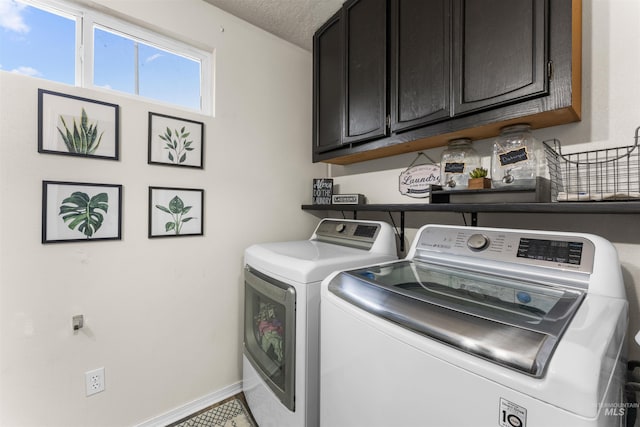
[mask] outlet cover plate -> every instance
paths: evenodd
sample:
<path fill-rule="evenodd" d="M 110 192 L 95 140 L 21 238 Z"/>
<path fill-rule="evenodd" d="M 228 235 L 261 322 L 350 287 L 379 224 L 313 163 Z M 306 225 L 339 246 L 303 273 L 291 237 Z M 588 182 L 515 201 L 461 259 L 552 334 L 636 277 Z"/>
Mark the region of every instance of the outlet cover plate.
<path fill-rule="evenodd" d="M 101 392 L 105 390 L 105 372 L 104 367 L 85 372 L 86 396 L 90 396 L 97 393 Z"/>

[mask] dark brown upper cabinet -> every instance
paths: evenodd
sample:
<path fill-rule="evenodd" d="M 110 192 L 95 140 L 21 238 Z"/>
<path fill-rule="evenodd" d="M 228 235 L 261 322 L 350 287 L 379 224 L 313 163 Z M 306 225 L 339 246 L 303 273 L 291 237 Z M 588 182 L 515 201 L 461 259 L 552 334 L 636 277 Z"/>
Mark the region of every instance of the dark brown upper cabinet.
<path fill-rule="evenodd" d="M 548 94 L 548 71 L 550 67 L 548 60 L 548 12 L 546 0 L 454 0 L 453 61 L 453 114 L 457 115 L 495 107 L 501 105 Z"/>
<path fill-rule="evenodd" d="M 313 124 L 314 153 L 320 153 L 342 146 L 342 124 L 343 78 L 344 67 L 343 62 L 343 31 L 341 15 L 339 11 L 317 31 L 314 37 L 313 52 L 314 57 L 313 80 L 314 113 Z"/>
<path fill-rule="evenodd" d="M 343 6 L 343 15 L 345 23 L 345 82 L 343 143 L 349 144 L 387 136 L 387 12 L 387 0 L 350 0 Z"/>
<path fill-rule="evenodd" d="M 314 34 L 314 117 L 313 124 L 314 154 L 322 153 L 373 139 L 385 137 L 389 134 L 387 123 L 388 110 L 387 71 L 387 0 L 350 0 Z"/>
<path fill-rule="evenodd" d="M 450 117 L 450 53 L 451 49 L 450 24 L 450 0 L 396 0 L 391 3 L 391 131 L 398 132 L 429 124 Z"/>
<path fill-rule="evenodd" d="M 442 146 L 456 138 L 484 139 L 497 136 L 501 128 L 510 124 L 527 123 L 534 129 L 579 121 L 581 116 L 581 32 L 582 2 L 577 0 L 349 0 L 337 15 L 314 35 L 314 141 L 313 160 L 337 164 L 346 164 Z"/>

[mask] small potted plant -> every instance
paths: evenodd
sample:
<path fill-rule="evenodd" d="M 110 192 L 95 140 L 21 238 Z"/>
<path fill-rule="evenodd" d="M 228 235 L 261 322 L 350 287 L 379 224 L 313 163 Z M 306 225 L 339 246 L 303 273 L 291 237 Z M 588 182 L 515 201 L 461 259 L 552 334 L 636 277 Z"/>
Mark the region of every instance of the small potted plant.
<path fill-rule="evenodd" d="M 487 176 L 488 172 L 486 168 L 479 167 L 471 171 L 469 175 L 470 177 L 468 181 L 468 189 L 482 189 L 491 188 L 491 180 Z"/>

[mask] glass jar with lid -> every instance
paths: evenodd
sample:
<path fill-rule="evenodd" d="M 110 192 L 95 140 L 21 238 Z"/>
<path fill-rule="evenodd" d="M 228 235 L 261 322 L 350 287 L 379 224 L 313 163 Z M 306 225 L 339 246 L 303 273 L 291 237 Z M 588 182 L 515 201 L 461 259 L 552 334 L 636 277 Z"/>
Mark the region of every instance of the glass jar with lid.
<path fill-rule="evenodd" d="M 473 147 L 471 139 L 465 138 L 458 138 L 450 141 L 446 150 L 442 152 L 441 161 L 441 184 L 444 190 L 456 190 L 467 189 L 468 185 L 469 173 L 475 169 L 481 166 L 481 162 L 480 157 Z"/>
<path fill-rule="evenodd" d="M 491 171 L 492 187 L 497 188 L 511 186 L 516 186 L 524 188 L 535 188 L 537 176 L 546 176 L 546 161 L 542 144 L 533 137 L 529 124 L 517 124 L 502 128 L 500 134 L 494 141 L 491 163 Z"/>

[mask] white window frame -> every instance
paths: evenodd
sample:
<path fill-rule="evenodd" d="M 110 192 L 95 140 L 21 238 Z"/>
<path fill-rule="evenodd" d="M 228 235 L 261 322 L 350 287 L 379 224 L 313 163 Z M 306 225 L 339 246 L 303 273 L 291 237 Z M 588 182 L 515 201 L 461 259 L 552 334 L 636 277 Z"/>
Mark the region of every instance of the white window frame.
<path fill-rule="evenodd" d="M 124 37 L 128 37 L 172 54 L 200 62 L 200 109 L 195 111 L 208 115 L 213 115 L 213 101 L 214 97 L 213 82 L 213 53 L 203 50 L 169 37 L 146 29 L 128 22 L 82 6 L 59 0 L 16 0 L 22 3 L 45 10 L 45 11 L 76 20 L 75 86 L 100 90 L 110 90 L 93 84 L 94 44 L 94 28 L 98 27 Z M 176 108 L 194 110 L 185 106 L 145 97 L 135 94 L 113 90 L 113 92 Z"/>

